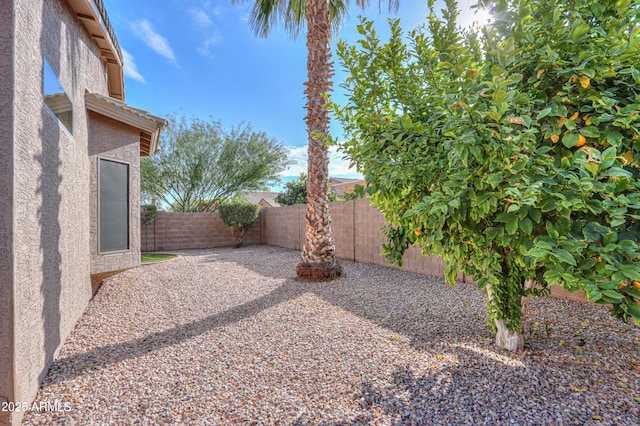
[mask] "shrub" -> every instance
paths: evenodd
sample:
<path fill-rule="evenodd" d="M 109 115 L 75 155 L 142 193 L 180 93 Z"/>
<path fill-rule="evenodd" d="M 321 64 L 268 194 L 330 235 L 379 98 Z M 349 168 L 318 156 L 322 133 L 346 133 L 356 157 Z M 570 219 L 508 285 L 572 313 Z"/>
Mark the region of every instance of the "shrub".
<path fill-rule="evenodd" d="M 225 224 L 231 228 L 232 236 L 236 247 L 242 246 L 244 233 L 254 224 L 258 216 L 259 206 L 245 203 L 230 203 L 220 205 L 218 209 L 221 218 Z"/>
<path fill-rule="evenodd" d="M 150 225 L 155 222 L 157 210 L 157 206 L 150 204 L 141 205 L 141 210 L 140 215 L 142 224 L 146 225 Z"/>

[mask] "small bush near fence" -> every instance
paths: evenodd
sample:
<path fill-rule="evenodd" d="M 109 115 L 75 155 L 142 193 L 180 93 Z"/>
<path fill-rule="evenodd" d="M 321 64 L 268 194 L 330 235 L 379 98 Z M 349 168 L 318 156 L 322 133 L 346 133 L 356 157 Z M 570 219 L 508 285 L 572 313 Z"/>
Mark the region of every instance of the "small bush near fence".
<path fill-rule="evenodd" d="M 142 224 L 147 225 L 153 224 L 156 218 L 157 208 L 154 204 L 146 204 L 141 206 L 141 211 L 140 216 Z"/>
<path fill-rule="evenodd" d="M 233 203 L 220 205 L 218 210 L 221 218 L 225 224 L 231 228 L 232 235 L 235 243 L 235 247 L 240 247 L 243 243 L 244 232 L 250 228 L 255 222 L 258 216 L 259 210 L 259 206 L 255 205 L 239 203 Z"/>

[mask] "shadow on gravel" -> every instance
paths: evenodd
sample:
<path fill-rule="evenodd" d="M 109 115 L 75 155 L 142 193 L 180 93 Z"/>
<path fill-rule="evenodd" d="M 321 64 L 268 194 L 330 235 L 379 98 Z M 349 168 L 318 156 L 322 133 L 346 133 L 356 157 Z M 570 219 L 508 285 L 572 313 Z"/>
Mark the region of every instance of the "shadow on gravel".
<path fill-rule="evenodd" d="M 60 359 L 54 363 L 55 374 L 49 374 L 43 385 L 45 387 L 126 359 L 133 359 L 213 330 L 249 318 L 277 305 L 310 293 L 343 310 L 408 338 L 412 348 L 434 358 L 434 373 L 417 372 L 409 365 L 398 365 L 391 375 L 391 380 L 382 384 L 363 377 L 359 396 L 364 415 L 353 420 L 361 425 L 375 422 L 375 413 L 381 411 L 393 419 L 395 424 L 421 424 L 420 419 L 432 419 L 435 424 L 455 424 L 504 423 L 531 424 L 532 418 L 558 424 L 556 416 L 560 411 L 574 417 L 561 417 L 566 424 L 585 424 L 600 416 L 609 424 L 616 423 L 615 413 L 628 417 L 627 409 L 637 414 L 632 395 L 638 375 L 628 360 L 638 360 L 632 336 L 613 338 L 610 333 L 623 329 L 608 321 L 606 312 L 596 311 L 591 306 L 557 300 L 541 302 L 541 306 L 552 302 L 557 310 L 570 312 L 561 323 L 545 317 L 544 308 L 538 312 L 537 321 L 548 321 L 552 329 L 535 341 L 536 350 L 518 354 L 509 354 L 495 350 L 492 332 L 486 324 L 484 297 L 473 285 L 460 285 L 451 290 L 439 277 L 427 277 L 403 271 L 389 271 L 382 267 L 345 262 L 346 276 L 335 281 L 322 283 L 301 283 L 292 278 L 299 253 L 279 248 L 259 246 L 230 250 L 193 252 L 192 256 L 204 256 L 192 263 L 194 268 L 213 262 L 228 262 L 260 276 L 283 279 L 285 283 L 270 293 L 220 313 L 135 340 L 99 347 L 88 352 Z M 623 373 L 631 388 L 605 389 L 597 377 Z M 580 326 L 580 319 L 570 322 L 569 318 L 580 318 L 590 314 L 598 316 L 590 319 L 591 325 Z M 627 360 L 620 356 L 621 347 L 632 349 Z M 587 345 L 576 349 L 576 341 Z"/>
<path fill-rule="evenodd" d="M 272 292 L 266 295 L 212 316 L 196 321 L 180 325 L 172 329 L 146 335 L 145 337 L 114 344 L 101 346 L 90 351 L 56 360 L 51 368 L 56 374 L 49 374 L 43 383 L 43 387 L 68 380 L 76 376 L 101 369 L 107 365 L 140 357 L 168 346 L 172 346 L 215 329 L 223 327 L 243 320 L 288 300 L 294 299 L 307 292 L 305 288 L 293 280 L 289 280 Z M 84 366 L 78 370 L 77 366 Z"/>

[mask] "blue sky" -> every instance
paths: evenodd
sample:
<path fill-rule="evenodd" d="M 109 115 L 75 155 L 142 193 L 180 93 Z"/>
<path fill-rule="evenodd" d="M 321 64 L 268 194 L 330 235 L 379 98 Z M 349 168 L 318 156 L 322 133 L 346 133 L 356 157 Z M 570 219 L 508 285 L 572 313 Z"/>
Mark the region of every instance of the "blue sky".
<path fill-rule="evenodd" d="M 303 84 L 306 79 L 306 50 L 304 32 L 295 40 L 280 28 L 275 28 L 267 39 L 252 34 L 248 21 L 251 2 L 233 4 L 230 0 L 103 0 L 124 55 L 126 101 L 131 105 L 162 116 L 173 112 L 202 118 L 220 120 L 227 128 L 244 121 L 251 123 L 255 130 L 263 131 L 290 149 L 290 157 L 296 162 L 282 176 L 297 176 L 306 169 L 306 154 L 307 138 L 305 129 Z M 375 20 L 378 33 L 388 33 L 386 20 L 390 15 L 385 4 L 380 8 L 374 0 L 366 11 L 357 8 L 353 0 L 350 15 L 343 24 L 339 37 L 353 44 L 359 37 L 356 28 L 359 14 Z M 412 29 L 424 22 L 428 13 L 426 0 L 400 0 L 399 12 L 390 16 L 400 17 L 402 29 Z M 358 177 L 337 152 L 330 155 L 330 176 L 335 177 Z M 468 6 L 475 0 L 460 0 L 463 24 L 471 22 L 474 17 Z M 337 62 L 333 99 L 340 103 L 342 99 L 338 86 L 344 77 Z M 341 129 L 333 124 L 332 134 L 339 137 Z"/>

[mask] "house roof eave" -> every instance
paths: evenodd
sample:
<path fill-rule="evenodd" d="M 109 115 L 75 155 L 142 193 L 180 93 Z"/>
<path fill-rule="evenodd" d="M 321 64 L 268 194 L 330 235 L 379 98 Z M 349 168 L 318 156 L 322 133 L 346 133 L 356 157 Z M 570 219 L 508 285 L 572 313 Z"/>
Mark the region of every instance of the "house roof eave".
<path fill-rule="evenodd" d="M 99 94 L 86 92 L 85 95 L 85 107 L 89 110 L 126 124 L 138 129 L 141 131 L 140 151 L 140 156 L 149 156 L 155 154 L 158 150 L 160 131 L 169 124 L 166 119 L 152 114 L 144 110 L 129 106 L 125 102 Z"/>
<path fill-rule="evenodd" d="M 67 0 L 67 2 L 85 28 L 100 51 L 100 55 L 106 66 L 109 95 L 113 98 L 120 100 L 125 100 L 123 62 L 122 53 L 104 6 L 103 0 Z"/>

